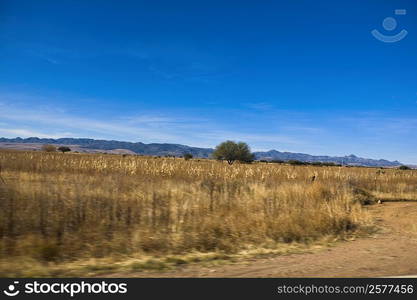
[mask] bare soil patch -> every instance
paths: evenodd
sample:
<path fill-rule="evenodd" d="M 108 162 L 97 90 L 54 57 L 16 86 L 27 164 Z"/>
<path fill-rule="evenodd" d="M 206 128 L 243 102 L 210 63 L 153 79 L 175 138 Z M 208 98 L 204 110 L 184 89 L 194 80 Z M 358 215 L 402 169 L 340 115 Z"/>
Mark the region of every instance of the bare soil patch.
<path fill-rule="evenodd" d="M 312 253 L 294 254 L 257 259 L 214 267 L 204 267 L 200 265 L 188 265 L 171 271 L 161 272 L 133 272 L 122 274 L 109 274 L 110 277 L 117 276 L 142 277 L 373 277 L 400 276 L 417 274 L 417 203 L 409 202 L 388 202 L 380 205 L 374 205 L 369 207 L 370 212 L 375 219 L 379 229 L 377 233 L 372 236 L 351 241 L 339 243 L 335 246 Z"/>

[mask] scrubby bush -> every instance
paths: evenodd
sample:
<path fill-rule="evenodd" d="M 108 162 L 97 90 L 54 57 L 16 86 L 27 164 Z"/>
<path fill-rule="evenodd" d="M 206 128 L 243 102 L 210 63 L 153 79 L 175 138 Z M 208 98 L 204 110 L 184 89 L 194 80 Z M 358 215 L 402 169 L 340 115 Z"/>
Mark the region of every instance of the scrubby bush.
<path fill-rule="evenodd" d="M 297 160 L 288 160 L 287 163 L 291 165 L 304 165 L 307 163 Z"/>
<path fill-rule="evenodd" d="M 411 170 L 411 168 L 405 165 L 400 166 L 398 169 L 403 170 Z"/>
<path fill-rule="evenodd" d="M 183 156 L 184 159 L 187 160 L 194 158 L 193 157 L 193 155 L 189 153 L 185 153 Z"/>
<path fill-rule="evenodd" d="M 56 152 L 57 149 L 56 146 L 48 144 L 46 144 L 42 146 L 41 150 L 47 152 Z"/>
<path fill-rule="evenodd" d="M 286 161 L 280 160 L 272 160 L 269 162 L 273 163 L 277 163 L 281 164 L 285 162 Z"/>
<path fill-rule="evenodd" d="M 314 162 L 310 163 L 305 163 L 308 164 L 315 166 L 341 166 L 341 164 L 337 164 L 333 162 Z"/>

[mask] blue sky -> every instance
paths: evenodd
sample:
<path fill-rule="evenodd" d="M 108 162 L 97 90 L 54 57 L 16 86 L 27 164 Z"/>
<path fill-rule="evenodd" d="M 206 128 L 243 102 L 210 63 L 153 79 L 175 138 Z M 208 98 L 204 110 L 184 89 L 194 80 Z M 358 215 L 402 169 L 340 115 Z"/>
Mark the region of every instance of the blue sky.
<path fill-rule="evenodd" d="M 0 137 L 85 137 L 131 141 L 179 143 L 210 148 L 227 139 L 247 141 L 254 151 L 273 149 L 314 154 L 341 155 L 355 154 L 364 157 L 397 159 L 405 163 L 417 163 L 417 2 L 413 0 L 326 1 L 293 0 L 277 1 L 2 1 L 0 7 Z M 390 37 L 404 29 L 409 33 L 404 39 L 395 43 L 385 43 L 374 38 L 370 32 L 375 29 Z M 387 16 L 397 20 L 397 28 L 390 31 L 384 28 L 382 22 Z M 406 14 L 395 15 L 395 9 L 406 9 Z"/>

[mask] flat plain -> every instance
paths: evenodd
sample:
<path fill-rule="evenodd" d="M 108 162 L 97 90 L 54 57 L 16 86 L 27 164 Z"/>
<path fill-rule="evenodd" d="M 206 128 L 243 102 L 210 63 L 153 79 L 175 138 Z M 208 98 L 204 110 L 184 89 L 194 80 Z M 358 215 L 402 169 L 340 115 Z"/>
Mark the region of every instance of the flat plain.
<path fill-rule="evenodd" d="M 25 276 L 120 276 L 223 276 L 237 277 L 254 276 L 363 276 L 404 275 L 417 265 L 411 260 L 408 268 L 388 270 L 381 267 L 392 261 L 392 266 L 406 266 L 395 262 L 413 258 L 409 252 L 415 250 L 417 182 L 417 170 L 407 170 L 328 166 L 295 166 L 284 164 L 254 162 L 250 164 L 236 163 L 232 165 L 217 160 L 150 157 L 131 155 L 56 153 L 2 150 L 0 156 L 2 182 L 0 186 L 0 273 L 2 277 Z M 341 271 L 342 261 L 352 262 L 356 259 L 364 269 L 346 268 Z M 398 252 L 387 241 L 395 241 L 397 236 Z M 332 250 L 344 255 L 331 255 Z M 387 251 L 392 252 L 392 258 L 387 258 Z M 370 264 L 360 263 L 361 257 Z M 408 236 L 411 244 L 402 239 Z"/>

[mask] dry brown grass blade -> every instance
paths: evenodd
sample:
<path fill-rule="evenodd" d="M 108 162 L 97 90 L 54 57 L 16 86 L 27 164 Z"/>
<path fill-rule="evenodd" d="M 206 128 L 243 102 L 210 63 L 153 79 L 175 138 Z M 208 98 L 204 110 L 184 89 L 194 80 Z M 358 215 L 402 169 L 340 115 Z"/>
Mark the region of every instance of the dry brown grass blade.
<path fill-rule="evenodd" d="M 232 165 L 212 160 L 188 160 L 169 158 L 91 154 L 67 154 L 36 152 L 0 151 L 1 174 L 6 175 L 8 191 L 0 203 L 0 259 L 25 258 L 39 262 L 99 258 L 126 255 L 165 255 L 186 254 L 194 251 L 232 253 L 246 249 L 268 247 L 273 248 L 282 243 L 309 243 L 325 236 L 342 237 L 368 227 L 372 223 L 362 203 L 373 203 L 372 198 L 400 198 L 417 199 L 417 172 L 386 169 L 384 175 L 371 168 L 324 167 L 258 163 Z"/>
<path fill-rule="evenodd" d="M 1 174 L 2 172 L 2 168 L 0 164 L 0 182 L 4 184 L 5 186 L 6 183 Z"/>

